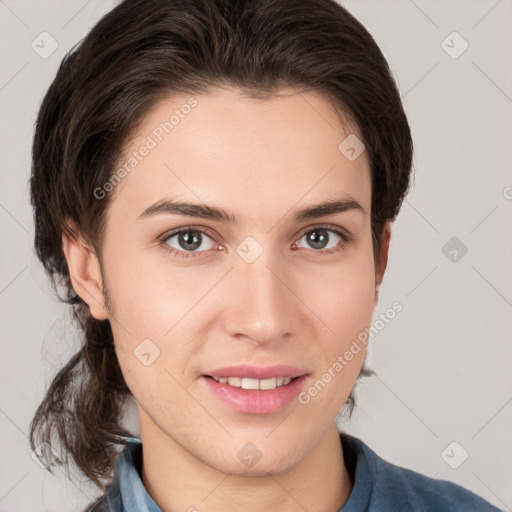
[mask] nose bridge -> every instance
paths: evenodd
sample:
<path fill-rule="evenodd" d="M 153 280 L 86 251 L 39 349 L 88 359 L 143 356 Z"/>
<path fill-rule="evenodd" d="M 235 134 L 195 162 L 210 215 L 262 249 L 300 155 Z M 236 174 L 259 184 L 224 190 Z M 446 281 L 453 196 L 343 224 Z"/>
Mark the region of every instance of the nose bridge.
<path fill-rule="evenodd" d="M 228 291 L 231 297 L 227 302 L 228 310 L 224 312 L 227 332 L 232 335 L 243 335 L 259 343 L 271 341 L 280 337 L 289 332 L 290 324 L 290 318 L 291 292 L 284 283 L 284 276 L 280 275 L 283 267 L 272 254 L 271 250 L 265 250 L 253 261 L 242 256 L 235 261 L 235 267 L 231 273 L 230 279 L 231 284 Z"/>

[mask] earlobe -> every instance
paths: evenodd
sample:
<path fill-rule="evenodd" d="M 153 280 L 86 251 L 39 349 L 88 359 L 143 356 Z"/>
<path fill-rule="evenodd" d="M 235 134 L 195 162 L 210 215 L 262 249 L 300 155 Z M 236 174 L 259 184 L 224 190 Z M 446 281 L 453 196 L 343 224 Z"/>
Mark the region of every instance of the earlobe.
<path fill-rule="evenodd" d="M 75 291 L 89 307 L 92 316 L 98 320 L 103 320 L 108 319 L 108 315 L 105 305 L 105 300 L 103 292 L 103 285 L 99 262 L 96 254 L 83 240 L 80 235 L 74 236 L 64 233 L 62 237 L 62 248 L 68 267 L 72 286 Z"/>

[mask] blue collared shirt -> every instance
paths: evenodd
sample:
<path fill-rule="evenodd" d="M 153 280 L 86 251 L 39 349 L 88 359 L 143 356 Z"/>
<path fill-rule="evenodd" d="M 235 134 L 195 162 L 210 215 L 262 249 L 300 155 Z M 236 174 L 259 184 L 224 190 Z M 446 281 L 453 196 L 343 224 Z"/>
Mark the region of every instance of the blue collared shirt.
<path fill-rule="evenodd" d="M 492 512 L 501 512 L 497 508 L 470 491 L 449 481 L 433 479 L 411 470 L 394 465 L 381 458 L 362 441 L 355 437 L 344 433 L 340 433 L 345 463 L 354 483 L 353 488 L 346 502 L 338 512 Z M 163 512 L 147 492 L 140 477 L 142 462 L 142 446 L 140 438 L 126 438 L 127 446 L 116 456 L 114 482 L 104 496 L 89 507 L 86 512 Z"/>

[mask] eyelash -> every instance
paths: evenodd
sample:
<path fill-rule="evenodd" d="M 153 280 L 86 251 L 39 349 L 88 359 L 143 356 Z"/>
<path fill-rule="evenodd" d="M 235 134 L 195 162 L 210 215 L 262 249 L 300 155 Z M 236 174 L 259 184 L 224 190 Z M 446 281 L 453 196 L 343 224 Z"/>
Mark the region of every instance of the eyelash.
<path fill-rule="evenodd" d="M 196 253 L 203 253 L 207 251 L 180 251 L 170 247 L 167 243 L 172 237 L 184 232 L 192 231 L 207 235 L 213 239 L 214 234 L 209 228 L 198 228 L 191 226 L 187 226 L 182 228 L 179 228 L 163 235 L 159 240 L 159 244 L 162 245 L 163 249 L 169 252 L 175 256 L 184 258 L 195 257 Z M 345 247 L 353 241 L 353 236 L 345 232 L 326 225 L 318 225 L 304 230 L 296 241 L 300 240 L 303 236 L 316 230 L 323 229 L 340 236 L 341 240 L 336 247 L 325 250 L 320 250 L 310 249 L 314 252 L 321 256 L 328 255 L 342 251 Z"/>

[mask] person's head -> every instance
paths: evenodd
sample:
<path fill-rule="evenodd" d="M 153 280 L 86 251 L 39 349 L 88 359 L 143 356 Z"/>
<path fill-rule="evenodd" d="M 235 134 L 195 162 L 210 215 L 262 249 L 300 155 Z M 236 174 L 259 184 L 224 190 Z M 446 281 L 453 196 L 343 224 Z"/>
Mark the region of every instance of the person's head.
<path fill-rule="evenodd" d="M 279 471 L 303 457 L 318 442 L 344 405 L 350 414 L 354 405 L 353 388 L 359 376 L 371 374 L 364 364 L 365 345 L 338 371 L 334 363 L 370 324 L 386 264 L 391 225 L 409 188 L 413 142 L 397 89 L 383 54 L 365 28 L 334 0 L 125 0 L 108 13 L 64 60 L 41 106 L 34 135 L 31 197 L 35 215 L 35 249 L 48 274 L 63 292 L 83 333 L 83 347 L 54 380 L 31 425 L 31 445 L 50 440 L 53 431 L 78 468 L 98 486 L 112 475 L 116 447 L 128 433 L 121 423 L 126 397 L 135 397 L 142 431 L 172 438 L 201 461 L 231 473 L 247 471 L 237 460 L 237 450 L 249 440 L 267 457 L 262 471 Z M 204 378 L 218 368 L 241 364 L 265 367 L 275 364 L 291 364 L 307 373 L 305 391 L 330 370 L 331 380 L 317 393 L 271 414 L 234 411 L 211 394 Z M 310 208 L 328 202 L 339 202 L 333 207 Z"/>

